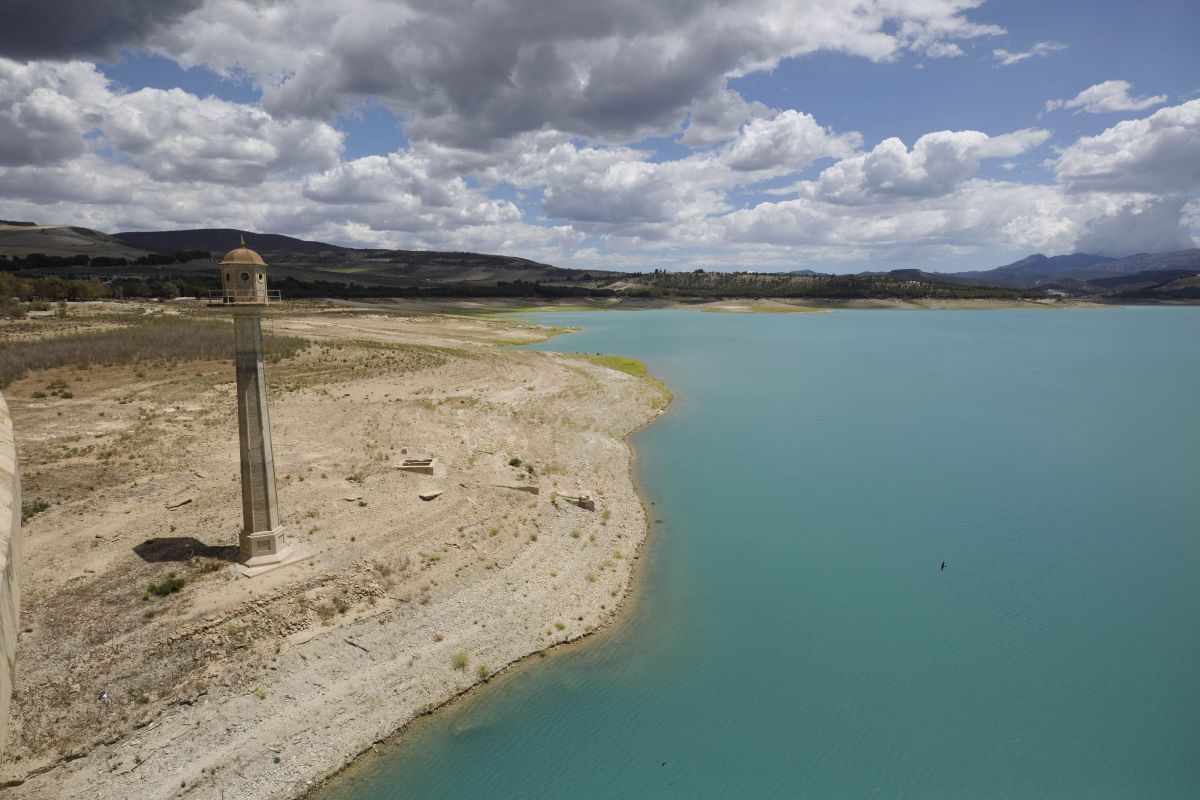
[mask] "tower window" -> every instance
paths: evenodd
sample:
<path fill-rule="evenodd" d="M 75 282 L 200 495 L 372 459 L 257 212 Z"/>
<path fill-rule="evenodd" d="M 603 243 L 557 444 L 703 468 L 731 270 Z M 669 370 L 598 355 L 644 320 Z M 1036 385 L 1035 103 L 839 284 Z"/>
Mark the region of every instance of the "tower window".
<path fill-rule="evenodd" d="M 226 281 L 232 280 L 231 279 L 231 275 L 230 273 L 226 273 L 225 276 Z"/>
<path fill-rule="evenodd" d="M 250 276 L 248 272 L 243 272 L 239 275 L 242 281 L 246 281 L 250 280 Z"/>

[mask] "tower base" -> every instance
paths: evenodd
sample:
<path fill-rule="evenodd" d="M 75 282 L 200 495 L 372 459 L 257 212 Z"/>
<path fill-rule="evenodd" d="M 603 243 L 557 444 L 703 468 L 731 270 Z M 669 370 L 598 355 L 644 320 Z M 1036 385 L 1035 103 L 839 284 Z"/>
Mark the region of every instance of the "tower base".
<path fill-rule="evenodd" d="M 286 535 L 282 527 L 267 531 L 242 532 L 239 537 L 239 552 L 237 568 L 238 572 L 247 577 L 253 577 L 271 570 L 311 558 L 313 554 L 310 550 L 302 545 L 289 543 Z"/>

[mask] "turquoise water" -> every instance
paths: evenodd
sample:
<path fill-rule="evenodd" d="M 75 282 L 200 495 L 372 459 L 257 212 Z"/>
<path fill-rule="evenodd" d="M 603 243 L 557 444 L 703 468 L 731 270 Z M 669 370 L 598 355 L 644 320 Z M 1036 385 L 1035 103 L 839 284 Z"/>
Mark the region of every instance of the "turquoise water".
<path fill-rule="evenodd" d="M 677 405 L 635 439 L 641 478 L 656 524 L 627 621 L 613 632 L 498 679 L 468 700 L 418 725 L 327 796 L 333 798 L 989 798 L 1200 798 L 1200 309 L 1127 308 L 1053 311 L 869 311 L 816 315 L 728 315 L 677 311 L 553 314 L 542 319 L 587 329 L 539 347 L 637 356 L 676 391 Z"/>

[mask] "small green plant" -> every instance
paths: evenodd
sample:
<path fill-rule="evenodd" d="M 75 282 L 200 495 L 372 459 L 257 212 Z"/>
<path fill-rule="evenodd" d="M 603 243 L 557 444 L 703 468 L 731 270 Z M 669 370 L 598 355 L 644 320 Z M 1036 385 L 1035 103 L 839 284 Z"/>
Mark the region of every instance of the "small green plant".
<path fill-rule="evenodd" d="M 176 576 L 176 573 L 170 572 L 166 579 L 157 584 L 150 584 L 147 589 L 148 593 L 160 597 L 164 597 L 173 593 L 179 592 L 185 584 L 185 579 Z"/>
<path fill-rule="evenodd" d="M 556 621 L 554 624 L 555 629 L 561 631 L 567 627 L 565 623 L 561 621 Z"/>
<path fill-rule="evenodd" d="M 360 484 L 364 482 L 365 477 L 362 472 L 357 472 L 348 476 L 347 476 L 346 480 L 356 483 Z"/>
<path fill-rule="evenodd" d="M 520 467 L 522 463 L 521 459 L 517 457 L 513 457 L 508 462 L 509 466 L 516 467 Z"/>
<path fill-rule="evenodd" d="M 47 397 L 46 393 L 42 391 L 34 391 L 31 396 L 35 399 L 42 399 Z"/>
<path fill-rule="evenodd" d="M 582 532 L 578 529 L 573 529 L 570 533 L 571 538 L 579 539 L 582 535 Z"/>
<path fill-rule="evenodd" d="M 480 663 L 477 668 L 477 674 L 480 680 L 486 680 L 490 677 L 491 671 L 488 665 L 484 663 Z"/>
<path fill-rule="evenodd" d="M 590 583 L 595 582 L 597 578 L 596 573 L 588 571 L 585 575 L 585 579 Z"/>
<path fill-rule="evenodd" d="M 50 508 L 50 504 L 39 498 L 30 502 L 22 504 L 22 521 L 23 523 L 40 513 Z"/>
<path fill-rule="evenodd" d="M 469 661 L 469 657 L 467 653 L 463 651 L 458 651 L 451 656 L 451 663 L 454 669 L 459 670 L 465 670 Z"/>
<path fill-rule="evenodd" d="M 255 697 L 261 701 L 266 699 L 268 693 L 266 687 L 259 685 L 254 691 Z"/>

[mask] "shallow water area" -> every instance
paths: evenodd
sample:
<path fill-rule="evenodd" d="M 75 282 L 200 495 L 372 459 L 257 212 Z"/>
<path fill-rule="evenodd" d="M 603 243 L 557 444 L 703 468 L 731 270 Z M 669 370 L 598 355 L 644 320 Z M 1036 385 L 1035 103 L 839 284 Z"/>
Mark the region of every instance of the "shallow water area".
<path fill-rule="evenodd" d="M 1200 468 L 1200 308 L 943 311 L 872 310 L 817 314 L 707 314 L 676 310 L 613 314 L 564 312 L 524 318 L 584 329 L 543 343 L 535 349 L 608 353 L 641 359 L 677 396 L 671 411 L 636 437 L 639 476 L 655 523 L 626 617 L 614 630 L 516 670 L 418 725 L 320 795 L 327 800 L 417 798 L 805 797 L 824 798 L 1194 798 L 1200 791 Z"/>

